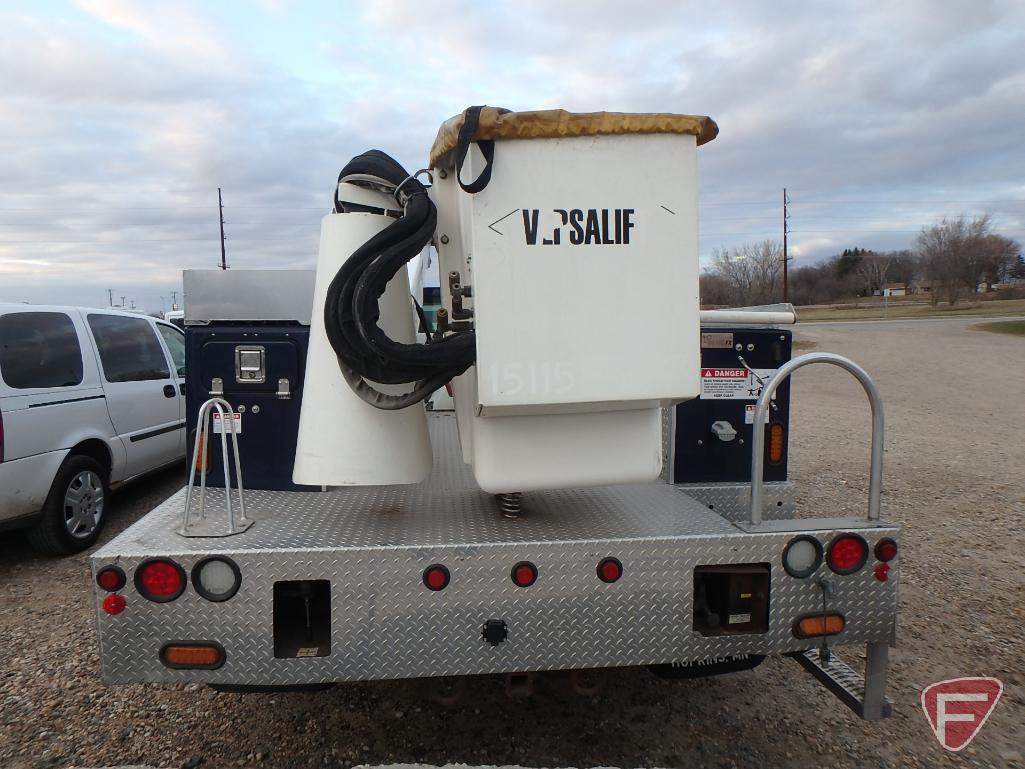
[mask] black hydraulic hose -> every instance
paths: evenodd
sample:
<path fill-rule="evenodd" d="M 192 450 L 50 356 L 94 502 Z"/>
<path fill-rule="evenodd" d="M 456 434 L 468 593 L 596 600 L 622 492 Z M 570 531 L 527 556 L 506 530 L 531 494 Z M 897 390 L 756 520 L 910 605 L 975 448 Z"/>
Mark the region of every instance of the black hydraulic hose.
<path fill-rule="evenodd" d="M 400 217 L 357 249 L 344 263 L 329 285 L 324 308 L 325 329 L 344 377 L 357 395 L 377 408 L 398 409 L 417 403 L 472 365 L 475 359 L 475 338 L 472 331 L 459 332 L 434 341 L 429 345 L 400 343 L 388 337 L 378 325 L 380 315 L 379 300 L 391 279 L 430 242 L 436 226 L 437 212 L 423 185 L 384 152 L 372 150 L 351 160 L 339 174 L 339 181 L 392 192 L 404 210 Z M 395 396 L 380 392 L 371 383 L 390 384 L 416 383 L 410 392 Z M 335 192 L 335 212 L 368 211 L 367 206 L 354 206 L 340 200 Z"/>

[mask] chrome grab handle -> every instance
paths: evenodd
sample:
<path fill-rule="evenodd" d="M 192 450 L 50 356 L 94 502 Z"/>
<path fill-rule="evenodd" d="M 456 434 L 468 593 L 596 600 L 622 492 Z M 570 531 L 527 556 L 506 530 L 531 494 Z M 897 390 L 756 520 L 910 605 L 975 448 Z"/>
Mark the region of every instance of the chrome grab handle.
<path fill-rule="evenodd" d="M 884 430 L 884 410 L 879 390 L 867 372 L 857 364 L 845 357 L 830 353 L 821 352 L 806 354 L 790 360 L 778 369 L 764 387 L 755 407 L 752 446 L 750 524 L 755 525 L 762 523 L 765 421 L 771 399 L 780 384 L 796 370 L 812 363 L 829 363 L 850 372 L 862 385 L 870 402 L 872 417 L 872 424 L 868 520 L 878 520 L 880 516 Z"/>
<path fill-rule="evenodd" d="M 210 432 L 209 425 L 213 418 L 214 413 L 218 414 L 221 424 L 221 440 L 228 525 L 227 536 L 246 531 L 252 523 L 246 516 L 237 433 L 233 416 L 234 410 L 230 403 L 221 398 L 214 397 L 203 403 L 199 411 L 195 442 L 186 494 L 183 524 L 179 533 L 184 536 L 225 536 L 225 534 L 198 534 L 190 530 L 192 515 L 193 489 L 200 450 L 207 451 Z M 237 526 L 231 498 L 231 476 L 228 459 L 227 430 L 226 423 L 230 425 L 230 430 L 240 514 Z M 200 476 L 199 504 L 198 517 L 202 519 L 206 518 L 205 501 L 207 466 L 205 460 Z"/>

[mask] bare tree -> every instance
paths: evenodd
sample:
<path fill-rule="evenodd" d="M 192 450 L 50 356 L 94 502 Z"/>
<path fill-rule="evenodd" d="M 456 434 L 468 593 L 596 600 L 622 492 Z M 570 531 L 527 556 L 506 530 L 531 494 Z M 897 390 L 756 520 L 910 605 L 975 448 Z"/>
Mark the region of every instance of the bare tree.
<path fill-rule="evenodd" d="M 839 254 L 821 263 L 802 266 L 790 272 L 790 298 L 796 304 L 822 304 L 847 300 L 857 296 L 861 285 L 860 277 L 856 271 L 841 273 L 840 264 L 844 257 Z"/>
<path fill-rule="evenodd" d="M 918 262 L 914 254 L 907 250 L 891 252 L 888 256 L 889 265 L 888 270 L 889 280 L 894 283 L 901 284 L 906 291 L 908 286 L 913 282 L 919 270 Z"/>
<path fill-rule="evenodd" d="M 980 283 L 984 284 L 986 292 L 992 290 L 994 284 L 1000 282 L 1009 277 L 1021 260 L 1021 249 L 1017 242 L 1004 236 L 995 234 L 988 234 L 983 237 L 978 247 L 978 253 L 975 260 L 981 273 Z"/>
<path fill-rule="evenodd" d="M 857 271 L 865 283 L 865 296 L 873 296 L 877 291 L 881 292 L 886 284 L 890 263 L 887 257 L 871 252 L 864 255 L 857 267 Z"/>
<path fill-rule="evenodd" d="M 989 215 L 984 215 L 976 218 L 967 223 L 965 235 L 961 243 L 962 252 L 961 261 L 964 283 L 969 293 L 977 293 L 980 285 L 984 285 L 985 278 L 992 261 L 991 249 L 987 248 L 987 241 L 990 236 L 991 222 Z"/>
<path fill-rule="evenodd" d="M 728 288 L 731 304 L 742 305 L 751 305 L 771 302 L 778 300 L 782 270 L 782 248 L 779 242 L 766 240 L 755 244 L 746 244 L 731 250 L 717 250 L 713 251 L 711 273 L 720 277 Z"/>
<path fill-rule="evenodd" d="M 732 291 L 724 279 L 718 273 L 706 272 L 700 275 L 699 284 L 701 305 L 706 308 L 727 307 L 732 303 Z"/>
<path fill-rule="evenodd" d="M 953 306 L 969 288 L 975 291 L 984 273 L 980 258 L 984 239 L 989 233 L 991 222 L 987 214 L 968 220 L 964 217 L 944 218 L 938 223 L 923 229 L 916 242 L 928 278 L 933 282 L 932 299 L 934 304 L 944 298 Z"/>

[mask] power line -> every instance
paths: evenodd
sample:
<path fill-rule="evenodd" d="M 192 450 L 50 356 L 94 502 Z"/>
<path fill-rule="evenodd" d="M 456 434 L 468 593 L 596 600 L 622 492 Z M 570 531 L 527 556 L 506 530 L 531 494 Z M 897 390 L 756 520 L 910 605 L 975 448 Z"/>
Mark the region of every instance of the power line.
<path fill-rule="evenodd" d="M 982 206 L 997 203 L 1025 204 L 1025 198 L 991 198 L 970 200 L 942 199 L 885 200 L 881 199 L 817 199 L 808 198 L 803 201 L 801 206 L 854 205 L 876 206 L 881 205 L 938 205 L 942 204 Z M 91 213 L 107 211 L 147 210 L 152 211 L 204 210 L 208 207 L 204 205 L 172 205 L 167 206 L 100 206 L 76 207 L 68 215 L 76 213 Z M 330 206 L 286 206 L 274 204 L 243 204 L 226 206 L 228 211 L 243 209 L 294 211 L 316 211 L 326 213 L 330 210 Z M 752 201 L 718 201 L 699 199 L 698 206 L 755 207 L 771 208 L 771 205 L 764 200 Z M 52 207 L 0 207 L 0 211 L 44 214 L 50 216 L 55 213 Z"/>
<path fill-rule="evenodd" d="M 1001 198 L 990 198 L 970 200 L 940 199 L 932 199 L 924 198 L 912 200 L 854 199 L 818 199 L 808 198 L 804 205 L 820 206 L 825 205 L 931 205 L 942 204 L 965 205 L 983 205 L 993 203 L 1004 203 L 1025 204 L 1025 199 Z M 755 206 L 770 207 L 765 200 L 755 201 L 725 201 L 719 202 L 699 199 L 699 206 Z"/>

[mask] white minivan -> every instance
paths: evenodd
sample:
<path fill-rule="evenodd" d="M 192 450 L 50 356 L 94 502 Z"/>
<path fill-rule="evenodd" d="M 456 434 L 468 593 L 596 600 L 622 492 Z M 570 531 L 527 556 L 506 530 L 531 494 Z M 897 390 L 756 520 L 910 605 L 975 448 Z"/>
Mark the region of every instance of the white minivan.
<path fill-rule="evenodd" d="M 172 324 L 134 313 L 99 309 L 0 303 L 0 529 L 26 528 L 33 547 L 46 554 L 68 554 L 86 548 L 96 540 L 105 522 L 110 489 L 141 475 L 182 460 L 185 452 L 185 348 L 183 332 Z"/>

